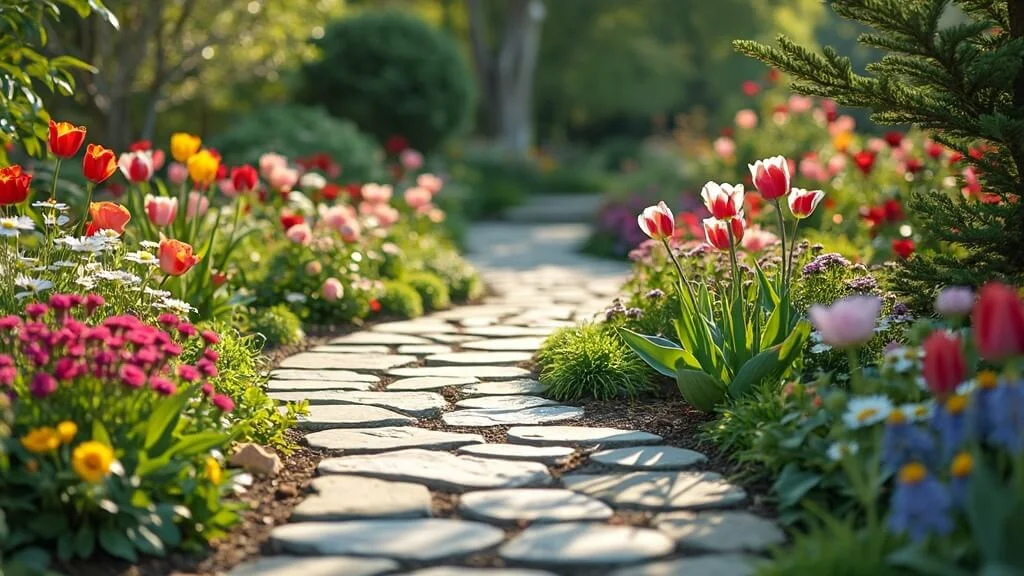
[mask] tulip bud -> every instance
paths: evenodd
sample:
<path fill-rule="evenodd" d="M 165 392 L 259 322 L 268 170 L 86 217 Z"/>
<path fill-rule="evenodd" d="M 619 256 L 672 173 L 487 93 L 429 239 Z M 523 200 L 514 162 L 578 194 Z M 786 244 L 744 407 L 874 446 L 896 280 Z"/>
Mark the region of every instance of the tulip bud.
<path fill-rule="evenodd" d="M 939 314 L 948 319 L 954 319 L 967 316 L 971 311 L 974 305 L 975 295 L 971 288 L 954 286 L 945 288 L 938 294 L 935 304 L 935 309 Z"/>
<path fill-rule="evenodd" d="M 942 331 L 936 331 L 925 340 L 922 346 L 924 353 L 922 374 L 930 390 L 938 397 L 943 397 L 956 389 L 966 376 L 966 362 L 961 347 L 959 339 L 950 333 Z"/>
<path fill-rule="evenodd" d="M 835 302 L 830 306 L 813 305 L 809 312 L 809 318 L 825 344 L 840 348 L 849 348 L 865 343 L 873 337 L 876 321 L 881 309 L 881 299 L 870 296 L 851 296 Z"/>
<path fill-rule="evenodd" d="M 791 193 L 788 198 L 788 204 L 792 213 L 796 218 L 801 219 L 809 217 L 814 211 L 821 200 L 824 196 L 824 192 L 820 190 L 809 191 L 801 188 L 793 188 Z"/>
<path fill-rule="evenodd" d="M 972 316 L 972 326 L 976 346 L 984 359 L 992 361 L 1002 361 L 1024 353 L 1024 306 L 1015 290 L 1007 285 L 996 282 L 990 282 L 981 289 Z"/>

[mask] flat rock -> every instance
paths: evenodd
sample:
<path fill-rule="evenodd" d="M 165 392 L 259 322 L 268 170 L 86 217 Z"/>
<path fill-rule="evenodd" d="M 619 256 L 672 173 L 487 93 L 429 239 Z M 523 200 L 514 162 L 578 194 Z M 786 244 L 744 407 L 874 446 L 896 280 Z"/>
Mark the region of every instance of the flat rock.
<path fill-rule="evenodd" d="M 545 337 L 539 336 L 532 336 L 530 337 L 502 338 L 495 338 L 466 343 L 462 348 L 471 350 L 494 351 L 504 351 L 509 352 L 513 351 L 534 352 L 540 348 L 545 340 Z"/>
<path fill-rule="evenodd" d="M 361 345 L 339 344 L 328 344 L 311 348 L 308 352 L 317 353 L 346 354 L 391 354 L 391 348 L 386 345 Z"/>
<path fill-rule="evenodd" d="M 329 341 L 329 344 L 346 345 L 376 345 L 393 346 L 423 344 L 429 344 L 429 341 L 417 336 L 394 334 L 386 334 L 368 331 L 361 331 L 335 338 Z"/>
<path fill-rule="evenodd" d="M 747 497 L 745 490 L 723 480 L 719 474 L 708 472 L 635 472 L 624 474 L 567 474 L 561 478 L 565 487 L 598 498 L 614 505 L 651 510 L 697 510 L 713 508 L 724 508 L 741 504 Z"/>
<path fill-rule="evenodd" d="M 404 378 L 396 380 L 387 385 L 387 390 L 394 391 L 406 391 L 429 390 L 442 389 L 440 388 L 462 386 L 479 382 L 478 378 L 472 377 L 415 377 L 411 378 Z"/>
<path fill-rule="evenodd" d="M 464 557 L 497 546 L 504 538 L 504 532 L 500 529 L 481 523 L 449 519 L 428 518 L 424 519 L 379 519 L 342 522 L 306 522 L 279 526 L 271 532 L 270 541 L 277 549 L 296 554 L 331 556 L 342 555 L 382 557 L 409 562 L 432 562 Z"/>
<path fill-rule="evenodd" d="M 590 460 L 603 465 L 630 470 L 682 470 L 707 461 L 707 457 L 698 452 L 671 446 L 636 446 L 599 451 L 590 455 Z"/>
<path fill-rule="evenodd" d="M 286 358 L 280 365 L 281 368 L 289 368 L 307 370 L 336 369 L 341 370 L 361 370 L 382 372 L 395 367 L 411 364 L 417 361 L 416 356 L 402 355 L 368 354 L 342 354 L 311 352 L 304 352 Z"/>
<path fill-rule="evenodd" d="M 320 430 L 336 428 L 360 428 L 382 426 L 398 426 L 415 423 L 415 419 L 380 407 L 367 405 L 310 405 L 308 414 L 300 417 L 297 424 L 300 429 L 309 430 Z"/>
<path fill-rule="evenodd" d="M 491 443 L 493 444 L 477 444 L 469 445 L 458 448 L 457 453 L 480 457 L 495 458 L 507 460 L 533 461 L 551 465 L 557 465 L 566 462 L 575 452 L 574 448 L 555 446 L 542 447 L 523 445 Z"/>
<path fill-rule="evenodd" d="M 394 368 L 388 371 L 389 375 L 399 377 L 415 377 L 426 376 L 449 377 L 473 377 L 483 380 L 495 380 L 525 377 L 531 375 L 528 370 L 513 366 L 423 366 L 417 367 Z"/>
<path fill-rule="evenodd" d="M 416 391 L 390 392 L 372 391 L 323 391 L 315 393 L 285 392 L 267 394 L 272 398 L 279 401 L 292 402 L 303 400 L 308 400 L 311 405 L 354 404 L 377 406 L 388 409 L 410 416 L 418 418 L 432 417 L 438 415 L 447 403 L 443 396 L 432 392 Z"/>
<path fill-rule="evenodd" d="M 452 349 L 451 346 L 443 344 L 411 344 L 399 346 L 398 351 L 399 354 L 421 355 L 429 355 L 451 353 Z"/>
<path fill-rule="evenodd" d="M 264 556 L 237 566 L 227 573 L 231 576 L 373 576 L 390 572 L 397 569 L 398 565 L 395 561 L 383 558 L 364 558 L 341 556 L 335 556 L 320 558 L 307 558 L 292 556 Z"/>
<path fill-rule="evenodd" d="M 357 381 L 315 380 L 282 380 L 270 379 L 267 384 L 267 392 L 311 392 L 328 391 L 332 390 L 341 391 L 349 390 L 366 391 L 372 390 L 377 386 L 377 382 Z"/>
<path fill-rule="evenodd" d="M 472 492 L 464 495 L 460 498 L 459 509 L 463 517 L 471 518 L 499 524 L 514 524 L 520 521 L 537 522 L 594 521 L 606 520 L 613 515 L 613 510 L 603 502 L 568 490 L 558 489 L 512 489 L 510 490 L 491 490 Z"/>
<path fill-rule="evenodd" d="M 499 317 L 521 313 L 524 308 L 520 306 L 501 304 L 485 304 L 481 305 L 462 306 L 435 314 L 432 318 L 442 318 L 446 320 L 460 320 L 479 317 Z"/>
<path fill-rule="evenodd" d="M 355 372 L 350 370 L 327 370 L 319 369 L 315 370 L 297 369 L 276 369 L 271 371 L 269 376 L 271 381 L 278 380 L 296 380 L 311 381 L 320 380 L 332 382 L 361 382 L 376 383 L 380 381 L 379 376 Z"/>
<path fill-rule="evenodd" d="M 531 327 L 500 325 L 494 326 L 472 327 L 466 327 L 462 333 L 477 336 L 495 338 L 536 337 L 548 337 L 553 331 L 553 329 L 542 327 Z"/>
<path fill-rule="evenodd" d="M 484 443 L 483 437 L 477 434 L 446 432 L 414 427 L 385 427 L 361 429 L 335 429 L 312 433 L 305 436 L 305 442 L 314 449 L 341 450 L 349 454 L 366 454 L 413 448 L 426 448 L 438 450 L 448 450 L 471 444 Z"/>
<path fill-rule="evenodd" d="M 322 474 L 352 474 L 389 480 L 421 483 L 432 489 L 454 492 L 464 492 L 468 490 L 547 486 L 553 481 L 546 466 L 535 462 L 517 462 L 467 456 L 458 456 L 450 453 L 419 449 L 410 449 L 380 454 L 331 458 L 321 461 L 317 470 Z"/>
<path fill-rule="evenodd" d="M 312 486 L 316 493 L 308 497 L 293 510 L 290 522 L 319 521 L 337 521 L 367 518 L 409 518 L 430 516 L 431 496 L 427 487 L 418 484 L 399 482 L 390 482 L 373 478 L 354 476 L 333 475 L 314 478 Z"/>
<path fill-rule="evenodd" d="M 479 337 L 465 334 L 445 333 L 430 333 L 428 334 L 423 334 L 423 338 L 428 338 L 433 341 L 448 344 L 462 344 L 468 342 L 476 341 L 480 339 Z"/>
<path fill-rule="evenodd" d="M 659 562 L 630 567 L 611 572 L 611 576 L 752 576 L 756 569 L 756 558 L 749 556 L 725 554 L 721 555 L 706 555 Z"/>
<path fill-rule="evenodd" d="M 466 396 L 523 395 L 541 394 L 545 391 L 546 387 L 537 380 L 527 379 L 497 382 L 487 382 L 466 386 L 459 391 Z"/>
<path fill-rule="evenodd" d="M 625 526 L 615 526 L 592 523 L 560 523 L 556 524 L 534 524 L 499 549 L 500 557 L 510 562 L 541 566 L 562 567 L 577 567 L 631 564 L 661 557 L 671 553 L 674 549 L 674 542 L 663 534 L 655 530 Z"/>
<path fill-rule="evenodd" d="M 415 335 L 420 335 L 434 333 L 453 333 L 458 331 L 457 327 L 452 324 L 439 320 L 428 318 L 421 319 L 378 324 L 370 328 L 372 331 L 392 334 Z"/>
<path fill-rule="evenodd" d="M 489 365 L 514 364 L 527 361 L 532 358 L 532 354 L 527 352 L 457 352 L 453 353 L 426 356 L 425 361 L 428 366 L 467 365 Z"/>
<path fill-rule="evenodd" d="M 498 317 L 489 317 L 480 316 L 476 317 L 467 318 L 457 321 L 461 326 L 468 327 L 478 327 L 494 325 L 500 321 Z"/>
<path fill-rule="evenodd" d="M 555 574 L 545 571 L 526 569 L 502 568 L 487 568 L 452 566 L 440 566 L 402 573 L 400 576 L 556 576 Z"/>
<path fill-rule="evenodd" d="M 654 526 L 674 539 L 681 547 L 703 552 L 746 552 L 761 553 L 786 541 L 786 536 L 775 522 L 744 511 L 709 511 L 697 514 L 690 512 L 675 512 L 657 515 L 653 521 Z"/>
<path fill-rule="evenodd" d="M 511 410 L 531 408 L 541 406 L 555 405 L 557 402 L 550 399 L 537 396 L 523 395 L 498 395 L 494 396 L 486 396 L 467 398 L 459 401 L 455 404 L 456 408 L 491 409 L 502 409 Z"/>
<path fill-rule="evenodd" d="M 507 425 L 537 425 L 576 419 L 582 417 L 584 413 L 584 408 L 558 405 L 519 409 L 464 409 L 446 413 L 442 417 L 443 422 L 448 425 L 458 427 L 483 427 Z"/>
<path fill-rule="evenodd" d="M 508 432 L 508 442 L 536 445 L 600 446 L 607 447 L 657 444 L 663 440 L 662 436 L 640 431 L 601 427 L 567 426 L 523 426 L 511 428 Z"/>

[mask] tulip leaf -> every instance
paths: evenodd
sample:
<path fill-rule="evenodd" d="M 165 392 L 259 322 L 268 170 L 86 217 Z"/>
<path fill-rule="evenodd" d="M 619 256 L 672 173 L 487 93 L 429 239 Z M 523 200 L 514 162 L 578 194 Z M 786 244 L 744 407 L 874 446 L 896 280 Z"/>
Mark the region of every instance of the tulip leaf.
<path fill-rule="evenodd" d="M 693 354 L 674 343 L 664 338 L 643 335 L 624 328 L 619 328 L 618 333 L 623 340 L 637 355 L 658 372 L 669 377 L 676 377 L 676 366 L 681 363 L 688 367 L 701 368 Z"/>
<path fill-rule="evenodd" d="M 783 342 L 764 350 L 744 364 L 735 375 L 729 385 L 730 396 L 735 399 L 742 397 L 758 384 L 769 378 L 780 378 L 798 357 L 803 350 L 803 346 L 809 336 L 810 326 L 805 322 L 801 322 Z"/>
<path fill-rule="evenodd" d="M 678 389 L 686 402 L 700 410 L 707 412 L 711 411 L 726 398 L 726 389 L 722 382 L 700 370 L 681 368 L 675 374 Z"/>

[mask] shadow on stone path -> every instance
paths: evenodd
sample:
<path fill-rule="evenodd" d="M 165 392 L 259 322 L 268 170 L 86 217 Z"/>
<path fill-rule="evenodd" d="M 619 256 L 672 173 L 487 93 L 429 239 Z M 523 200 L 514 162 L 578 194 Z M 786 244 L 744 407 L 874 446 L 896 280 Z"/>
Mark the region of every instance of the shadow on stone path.
<path fill-rule="evenodd" d="M 586 232 L 586 226 L 487 224 L 470 230 L 471 258 L 495 294 L 480 304 L 445 311 L 420 319 L 378 325 L 289 358 L 271 375 L 270 394 L 280 400 L 309 399 L 312 413 L 302 424 L 308 445 L 341 454 L 321 461 L 310 496 L 296 508 L 289 523 L 274 529 L 269 547 L 276 553 L 235 568 L 232 575 L 365 576 L 400 574 L 411 576 L 534 576 L 569 575 L 656 576 L 742 576 L 753 573 L 751 556 L 785 540 L 777 525 L 740 509 L 748 495 L 716 474 L 690 470 L 706 459 L 694 451 L 662 445 L 662 437 L 642 431 L 574 426 L 587 408 L 564 406 L 543 397 L 543 387 L 524 366 L 552 330 L 594 317 L 614 295 L 629 269 L 625 264 L 587 259 L 574 251 Z"/>

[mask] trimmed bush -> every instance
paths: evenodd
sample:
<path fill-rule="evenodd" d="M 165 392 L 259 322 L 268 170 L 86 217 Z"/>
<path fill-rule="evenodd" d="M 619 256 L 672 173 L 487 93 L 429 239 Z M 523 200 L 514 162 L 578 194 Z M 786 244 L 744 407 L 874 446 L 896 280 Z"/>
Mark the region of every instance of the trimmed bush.
<path fill-rule="evenodd" d="M 467 64 L 453 38 L 419 19 L 396 12 L 377 12 L 343 19 L 331 25 L 316 45 L 322 50 L 322 59 L 303 67 L 301 98 L 307 103 L 324 106 L 334 116 L 351 120 L 382 142 L 395 135 L 402 135 L 411 146 L 425 152 L 436 149 L 440 143 L 463 127 L 469 117 L 474 100 L 472 80 Z"/>
<path fill-rule="evenodd" d="M 588 398 L 603 400 L 622 397 L 634 398 L 654 390 L 647 365 L 626 346 L 610 326 L 599 324 L 582 324 L 577 326 L 561 329 L 548 338 L 538 356 L 541 367 L 540 381 L 547 386 L 546 392 L 553 398 L 560 400 L 577 400 Z"/>
<path fill-rule="evenodd" d="M 240 118 L 226 131 L 210 139 L 209 143 L 221 153 L 227 165 L 255 163 L 264 152 L 276 152 L 294 159 L 324 152 L 343 167 L 343 180 L 360 182 L 378 179 L 383 176 L 382 152 L 372 138 L 360 132 L 352 122 L 335 118 L 320 108 L 290 105 L 260 108 Z"/>
<path fill-rule="evenodd" d="M 434 311 L 449 308 L 451 304 L 448 287 L 442 279 L 436 275 L 428 272 L 422 272 L 418 273 L 410 274 L 404 280 L 415 289 L 422 299 L 424 309 L 427 311 Z"/>
<path fill-rule="evenodd" d="M 379 299 L 383 313 L 404 318 L 415 318 L 423 315 L 424 311 L 423 301 L 419 293 L 409 284 L 399 281 L 384 281 L 384 294 Z"/>
<path fill-rule="evenodd" d="M 303 336 L 300 318 L 290 310 L 286 304 L 279 304 L 268 308 L 257 308 L 252 310 L 247 319 L 249 331 L 262 335 L 265 339 L 265 346 L 270 347 L 297 344 L 302 340 Z"/>

